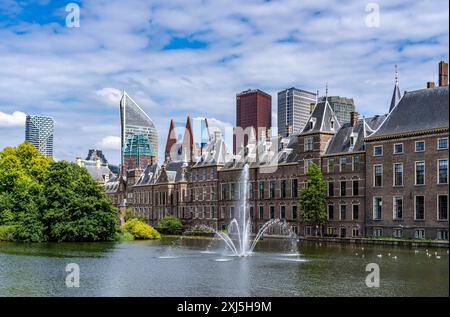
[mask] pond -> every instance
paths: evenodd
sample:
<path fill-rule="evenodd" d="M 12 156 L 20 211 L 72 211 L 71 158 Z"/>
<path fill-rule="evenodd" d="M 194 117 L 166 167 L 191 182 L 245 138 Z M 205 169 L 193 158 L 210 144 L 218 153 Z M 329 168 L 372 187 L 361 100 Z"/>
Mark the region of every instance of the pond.
<path fill-rule="evenodd" d="M 224 251 L 224 245 L 218 241 L 199 239 L 164 238 L 160 241 L 137 241 L 110 243 L 56 243 L 40 244 L 0 242 L 0 296 L 449 296 L 449 266 L 447 249 L 421 249 L 375 246 L 347 245 L 306 242 L 299 242 L 298 251 L 292 250 L 281 240 L 264 240 L 259 243 L 251 256 L 241 258 L 231 256 Z M 365 281 L 368 273 L 365 266 L 370 263 L 377 263 L 381 277 L 379 287 L 367 287 Z M 74 262 L 79 268 L 79 287 L 66 287 L 66 266 Z"/>

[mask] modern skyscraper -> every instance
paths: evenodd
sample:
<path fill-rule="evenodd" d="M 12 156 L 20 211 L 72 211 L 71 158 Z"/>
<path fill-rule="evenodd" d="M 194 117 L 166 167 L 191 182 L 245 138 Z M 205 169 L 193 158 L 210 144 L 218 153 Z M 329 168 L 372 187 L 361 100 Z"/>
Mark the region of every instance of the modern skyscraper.
<path fill-rule="evenodd" d="M 294 133 L 299 133 L 302 131 L 306 124 L 310 115 L 310 104 L 316 102 L 316 94 L 311 92 L 291 87 L 293 88 L 286 89 L 278 93 L 278 134 L 284 137 Z"/>
<path fill-rule="evenodd" d="M 340 124 L 342 125 L 351 121 L 351 112 L 355 112 L 355 106 L 353 98 L 349 98 L 338 96 L 328 96 L 326 97 L 321 97 L 319 102 L 323 102 L 327 99 L 337 118 Z"/>
<path fill-rule="evenodd" d="M 236 95 L 236 128 L 240 128 L 244 130 L 249 127 L 253 127 L 258 137 L 260 137 L 259 133 L 263 128 L 268 134 L 272 125 L 271 118 L 272 105 L 271 107 L 272 99 L 270 95 L 258 89 L 254 90 L 250 90 L 244 91 Z M 248 136 L 236 135 L 233 136 L 233 153 L 235 154 L 244 146 L 248 144 Z"/>
<path fill-rule="evenodd" d="M 120 103 L 121 129 L 121 164 L 124 169 L 140 167 L 145 162 L 149 161 L 153 162 L 157 160 L 158 154 L 158 134 L 152 119 L 143 111 L 131 97 L 124 91 Z M 127 162 L 136 162 L 132 164 L 125 164 L 125 151 L 127 151 Z M 143 141 L 142 138 L 146 138 L 150 146 L 145 145 L 147 142 Z M 142 159 L 138 157 L 133 157 L 133 155 L 143 155 Z M 136 146 L 140 149 L 145 148 L 145 151 L 137 150 Z M 135 135 L 140 137 L 138 138 L 129 138 Z M 147 160 L 147 156 L 151 157 L 151 159 Z M 134 164 L 138 162 L 140 163 L 138 165 Z"/>
<path fill-rule="evenodd" d="M 53 118 L 45 116 L 35 115 L 27 115 L 26 117 L 25 136 L 25 140 L 33 144 L 38 150 L 42 154 L 49 157 L 53 157 L 53 142 L 54 126 L 54 122 Z"/>

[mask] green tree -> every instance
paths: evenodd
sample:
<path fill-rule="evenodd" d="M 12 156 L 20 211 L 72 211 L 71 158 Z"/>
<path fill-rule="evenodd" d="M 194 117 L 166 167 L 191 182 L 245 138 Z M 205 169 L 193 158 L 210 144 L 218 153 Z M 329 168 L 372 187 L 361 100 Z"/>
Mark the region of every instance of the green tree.
<path fill-rule="evenodd" d="M 117 215 L 117 209 L 113 206 L 103 190 L 88 173 L 85 169 L 69 162 L 58 162 L 52 164 L 49 172 L 43 183 L 45 202 L 43 209 L 43 220 L 48 230 L 48 239 L 51 241 L 94 241 L 113 240 L 118 222 Z"/>
<path fill-rule="evenodd" d="M 182 229 L 182 224 L 181 220 L 176 217 L 169 215 L 168 215 L 161 219 L 157 227 L 158 231 L 165 234 L 177 234 L 181 233 Z"/>
<path fill-rule="evenodd" d="M 322 232 L 322 225 L 327 221 L 326 206 L 326 184 L 319 166 L 313 163 L 309 166 L 307 174 L 306 173 L 307 179 L 306 186 L 300 190 L 299 200 L 301 221 L 306 224 L 314 225 L 320 228 L 320 235 Z"/>

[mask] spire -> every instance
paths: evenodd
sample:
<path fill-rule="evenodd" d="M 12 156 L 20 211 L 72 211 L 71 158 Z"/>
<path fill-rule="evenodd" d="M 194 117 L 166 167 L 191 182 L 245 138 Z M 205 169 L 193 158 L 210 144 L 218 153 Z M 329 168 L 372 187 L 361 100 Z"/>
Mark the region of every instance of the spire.
<path fill-rule="evenodd" d="M 169 161 L 172 157 L 172 153 L 175 153 L 177 149 L 176 150 L 177 139 L 173 119 L 171 119 L 166 143 L 165 154 L 165 159 Z"/>
<path fill-rule="evenodd" d="M 183 157 L 186 156 L 186 157 L 190 162 L 194 162 L 195 152 L 194 154 L 195 147 L 193 133 L 190 120 L 190 116 L 188 114 L 186 124 L 185 131 L 182 142 L 182 153 Z"/>
<path fill-rule="evenodd" d="M 391 101 L 389 112 L 391 112 L 396 105 L 397 105 L 401 98 L 401 95 L 399 87 L 398 76 L 398 72 L 397 65 L 395 65 L 395 84 L 393 94 Z"/>
<path fill-rule="evenodd" d="M 204 120 L 205 122 L 205 126 L 207 134 L 208 142 L 212 141 L 211 140 L 211 134 L 209 128 L 208 122 L 206 116 Z"/>
<path fill-rule="evenodd" d="M 325 100 L 327 103 L 328 93 L 328 83 L 326 83 L 326 91 Z"/>

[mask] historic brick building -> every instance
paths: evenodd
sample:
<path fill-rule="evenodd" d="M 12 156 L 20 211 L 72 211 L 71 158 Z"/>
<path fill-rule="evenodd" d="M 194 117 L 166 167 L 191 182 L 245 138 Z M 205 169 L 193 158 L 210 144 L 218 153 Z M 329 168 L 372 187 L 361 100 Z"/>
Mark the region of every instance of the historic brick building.
<path fill-rule="evenodd" d="M 360 119 L 356 112 L 352 112 L 350 123 L 340 124 L 326 98 L 316 105 L 301 133 L 284 137 L 249 136 L 248 144 L 234 155 L 229 152 L 220 133 L 214 133 L 198 155 L 193 155 L 193 137 L 188 118 L 183 144 L 177 146 L 171 122 L 166 150 L 166 161 L 160 166 L 156 163 L 143 169 L 129 170 L 126 175 L 110 180 L 105 186 L 113 202 L 123 210 L 127 207 L 133 208 L 135 213 L 144 216 L 153 226 L 166 215 L 171 214 L 181 218 L 186 226 L 207 226 L 221 230 L 226 228 L 242 207 L 242 183 L 240 179 L 244 164 L 249 164 L 248 203 L 252 229 L 254 233 L 270 219 L 279 219 L 290 224 L 294 232 L 303 236 L 322 234 L 328 236 L 352 237 L 371 236 L 389 236 L 405 238 L 448 240 L 448 146 L 449 124 L 448 84 L 440 79 L 441 86 L 409 92 L 401 96 L 396 81 L 389 114 Z M 327 222 L 323 228 L 314 228 L 301 222 L 298 206 L 299 190 L 305 185 L 307 168 L 313 162 L 320 166 L 327 184 Z M 175 149 L 178 155 L 171 155 L 171 149 Z"/>

